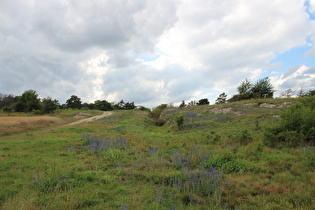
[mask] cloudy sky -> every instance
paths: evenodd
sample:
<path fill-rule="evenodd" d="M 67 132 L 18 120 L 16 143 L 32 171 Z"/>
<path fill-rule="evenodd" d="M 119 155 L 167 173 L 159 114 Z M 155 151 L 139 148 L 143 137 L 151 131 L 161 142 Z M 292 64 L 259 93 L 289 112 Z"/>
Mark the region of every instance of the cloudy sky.
<path fill-rule="evenodd" d="M 276 91 L 276 96 L 288 88 L 309 90 L 315 88 L 315 0 L 151 0 L 0 0 L 0 93 L 20 95 L 26 90 L 33 89 L 42 97 L 51 97 L 63 103 L 72 95 L 77 95 L 85 102 L 93 102 L 99 99 L 112 102 L 125 101 L 133 101 L 138 105 L 153 107 L 163 103 L 186 101 L 208 98 L 212 104 L 221 92 L 226 92 L 231 97 L 242 80 L 247 78 L 254 82 L 259 78 L 270 77 Z"/>

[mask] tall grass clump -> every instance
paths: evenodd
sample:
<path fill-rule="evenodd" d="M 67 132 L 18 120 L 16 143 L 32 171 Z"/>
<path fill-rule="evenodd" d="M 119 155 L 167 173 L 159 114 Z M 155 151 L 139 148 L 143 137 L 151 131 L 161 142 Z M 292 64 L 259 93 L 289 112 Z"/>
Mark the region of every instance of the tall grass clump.
<path fill-rule="evenodd" d="M 308 147 L 303 147 L 301 151 L 301 154 L 303 158 L 306 162 L 308 166 L 315 168 L 315 147 L 313 146 L 306 146 Z"/>
<path fill-rule="evenodd" d="M 53 168 L 50 172 L 46 170 L 42 173 L 41 173 L 37 170 L 33 178 L 34 185 L 37 190 L 42 193 L 59 192 L 66 190 L 70 187 L 70 182 L 69 180 L 71 173 L 69 173 L 65 175 L 63 175 L 53 167 Z"/>
<path fill-rule="evenodd" d="M 126 140 L 122 139 L 121 137 L 113 138 L 104 138 L 93 135 L 85 134 L 83 136 L 84 140 L 84 144 L 82 145 L 86 146 L 86 148 L 93 151 L 98 152 L 109 150 L 113 148 L 125 148 L 126 146 Z"/>
<path fill-rule="evenodd" d="M 315 97 L 306 97 L 301 99 L 298 103 L 291 106 L 283 110 L 280 115 L 281 119 L 280 123 L 272 127 L 266 129 L 264 136 L 264 141 L 266 145 L 271 146 L 275 146 L 281 144 L 287 146 L 298 146 L 304 143 L 315 143 Z"/>

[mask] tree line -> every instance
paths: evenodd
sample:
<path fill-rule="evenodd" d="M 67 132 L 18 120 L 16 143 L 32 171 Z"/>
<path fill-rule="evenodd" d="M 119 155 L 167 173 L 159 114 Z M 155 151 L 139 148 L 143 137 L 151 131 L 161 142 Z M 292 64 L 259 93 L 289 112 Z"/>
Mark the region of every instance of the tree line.
<path fill-rule="evenodd" d="M 245 100 L 261 98 L 273 98 L 275 90 L 268 77 L 266 77 L 258 80 L 254 83 L 252 82 L 248 79 L 243 80 L 239 86 L 237 87 L 237 91 L 238 93 L 234 95 L 229 99 L 227 99 L 227 94 L 224 92 L 220 94 L 217 98 L 215 102 L 215 104 L 219 104 L 224 103 Z M 299 91 L 295 91 L 290 88 L 280 94 L 281 97 L 284 97 L 289 98 L 295 95 L 298 97 L 315 96 L 315 90 L 310 90 L 307 92 L 305 92 L 302 87 Z M 198 101 L 190 101 L 187 105 L 183 99 L 182 103 L 178 106 L 181 107 L 200 105 L 208 105 L 210 101 L 206 98 Z"/>
<path fill-rule="evenodd" d="M 75 95 L 70 96 L 67 100 L 65 104 L 60 104 L 57 99 L 53 99 L 49 97 L 40 99 L 36 91 L 34 90 L 27 90 L 20 96 L 15 96 L 11 94 L 7 95 L 0 93 L 0 108 L 5 112 L 34 112 L 40 114 L 48 114 L 53 112 L 58 109 L 86 109 L 107 111 L 114 110 L 128 110 L 137 108 L 133 102 L 125 102 L 122 100 L 117 103 L 111 103 L 105 100 L 97 100 L 93 103 L 82 103 L 81 98 Z"/>
<path fill-rule="evenodd" d="M 67 100 L 65 104 L 60 104 L 58 100 L 49 97 L 41 99 L 38 96 L 35 90 L 27 90 L 20 96 L 15 96 L 11 94 L 7 95 L 0 93 L 0 110 L 7 112 L 33 112 L 45 114 L 53 112 L 58 109 L 86 109 L 107 111 L 114 110 L 128 110 L 137 108 L 133 102 L 125 102 L 122 100 L 117 103 L 111 103 L 105 100 L 97 100 L 93 103 L 82 103 L 81 99 L 77 96 L 73 95 Z M 217 104 L 257 98 L 273 98 L 275 90 L 268 77 L 258 80 L 254 83 L 247 79 L 243 80 L 237 88 L 238 93 L 234 95 L 229 99 L 227 99 L 227 94 L 224 92 L 219 95 L 215 102 Z M 183 107 L 201 105 L 210 105 L 209 99 L 205 98 L 198 101 L 192 100 L 187 105 L 183 99 L 182 103 L 178 107 Z M 296 94 L 297 97 L 311 96 L 315 96 L 315 90 L 309 90 L 309 92 L 304 92 L 302 88 Z M 296 91 L 289 89 L 280 94 L 283 97 L 290 97 L 294 95 Z M 148 108 L 140 107 L 143 110 L 149 110 Z"/>

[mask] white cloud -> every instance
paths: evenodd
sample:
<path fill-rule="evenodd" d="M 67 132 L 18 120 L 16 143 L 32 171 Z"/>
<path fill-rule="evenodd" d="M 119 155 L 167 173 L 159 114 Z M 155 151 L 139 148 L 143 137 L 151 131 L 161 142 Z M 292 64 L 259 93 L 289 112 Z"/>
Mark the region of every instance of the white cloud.
<path fill-rule="evenodd" d="M 309 0 L 309 10 L 310 12 L 315 14 L 315 0 Z"/>
<path fill-rule="evenodd" d="M 305 45 L 305 38 L 315 32 L 314 23 L 305 11 L 304 0 L 291 0 L 289 5 L 285 0 L 272 1 L 248 0 L 163 0 L 159 1 L 141 0 L 126 1 L 68 0 L 29 1 L 13 0 L 2 2 L 0 10 L 0 74 L 0 92 L 18 94 L 28 89 L 35 89 L 43 96 L 51 96 L 63 102 L 73 94 L 77 95 L 87 102 L 99 99 L 134 101 L 151 107 L 163 103 L 175 102 L 201 96 L 214 97 L 216 92 L 227 92 L 232 95 L 241 80 L 248 78 L 255 80 L 269 72 L 265 69 L 276 70 L 269 63 L 276 55 L 295 47 Z M 145 61 L 140 58 L 145 52 L 153 56 L 155 61 Z M 309 4 L 313 11 L 314 1 L 310 0 Z M 308 53 L 314 54 L 314 49 Z"/>
<path fill-rule="evenodd" d="M 308 67 L 304 65 L 300 66 L 294 67 L 288 69 L 284 74 L 279 77 L 281 78 L 273 77 L 272 76 L 272 81 L 277 91 L 275 96 L 280 96 L 281 93 L 290 88 L 291 89 L 295 91 L 297 91 L 301 89 L 301 88 L 306 91 L 310 90 L 315 89 L 315 67 Z"/>

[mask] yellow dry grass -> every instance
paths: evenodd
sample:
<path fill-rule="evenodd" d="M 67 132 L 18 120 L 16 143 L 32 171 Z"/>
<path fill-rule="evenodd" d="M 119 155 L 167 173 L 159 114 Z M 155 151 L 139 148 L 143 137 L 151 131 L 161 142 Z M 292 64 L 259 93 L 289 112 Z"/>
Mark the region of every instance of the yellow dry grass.
<path fill-rule="evenodd" d="M 20 117 L 22 116 L 16 117 L 12 116 L 13 117 L 0 117 L 0 135 L 4 135 L 12 133 L 19 132 L 36 128 L 48 126 L 60 122 L 60 119 L 56 117 L 46 116 L 23 117 Z"/>

